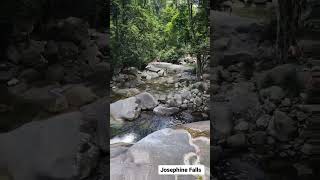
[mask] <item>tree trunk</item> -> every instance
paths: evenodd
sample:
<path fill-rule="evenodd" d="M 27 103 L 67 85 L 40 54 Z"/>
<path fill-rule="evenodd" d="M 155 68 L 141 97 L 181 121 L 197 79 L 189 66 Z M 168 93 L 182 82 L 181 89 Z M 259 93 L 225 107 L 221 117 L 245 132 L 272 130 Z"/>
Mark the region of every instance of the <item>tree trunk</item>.
<path fill-rule="evenodd" d="M 196 58 L 197 59 L 196 66 L 197 64 L 196 70 L 196 74 L 198 79 L 200 80 L 201 78 L 203 68 L 202 65 L 203 64 L 202 61 L 201 53 L 197 53 Z"/>
<path fill-rule="evenodd" d="M 188 0 L 187 3 L 188 3 L 189 19 L 191 34 L 191 38 L 190 38 L 193 43 L 195 36 L 193 21 L 193 8 L 192 10 L 193 2 L 192 4 L 191 0 Z"/>
<path fill-rule="evenodd" d="M 197 53 L 196 56 L 197 61 L 196 64 L 196 73 L 198 80 L 202 80 L 202 75 L 203 75 L 207 60 L 208 55 L 207 57 L 206 52 L 207 51 L 202 51 L 201 53 L 201 51 Z"/>
<path fill-rule="evenodd" d="M 283 64 L 281 63 L 286 63 L 288 59 L 288 50 L 290 46 L 296 46 L 297 31 L 298 31 L 301 13 L 301 0 L 278 0 L 278 10 L 277 39 L 277 47 L 278 63 Z"/>

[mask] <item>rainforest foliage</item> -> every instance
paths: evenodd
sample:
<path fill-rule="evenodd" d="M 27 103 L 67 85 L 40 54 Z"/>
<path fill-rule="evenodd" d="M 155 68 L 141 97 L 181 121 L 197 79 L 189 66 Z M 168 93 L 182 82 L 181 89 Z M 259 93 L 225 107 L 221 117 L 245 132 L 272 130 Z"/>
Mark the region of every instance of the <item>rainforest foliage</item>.
<path fill-rule="evenodd" d="M 208 2 L 207 0 L 112 0 L 111 5 L 110 34 L 112 62 L 112 64 L 119 67 L 130 66 L 134 66 L 140 68 L 144 67 L 148 62 L 156 60 L 174 63 L 181 57 L 187 54 L 197 57 L 200 66 L 207 56 L 207 51 L 209 45 Z"/>

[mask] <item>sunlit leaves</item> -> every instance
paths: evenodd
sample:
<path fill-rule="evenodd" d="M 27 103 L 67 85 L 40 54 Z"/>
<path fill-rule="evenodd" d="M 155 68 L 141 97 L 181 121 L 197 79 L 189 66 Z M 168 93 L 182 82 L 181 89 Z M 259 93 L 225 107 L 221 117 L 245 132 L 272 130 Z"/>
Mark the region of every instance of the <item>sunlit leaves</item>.
<path fill-rule="evenodd" d="M 113 0 L 111 4 L 111 42 L 113 63 L 117 65 L 134 66 L 140 66 L 156 59 L 160 59 L 163 61 L 175 61 L 182 56 L 188 53 L 193 52 L 205 47 L 209 44 L 207 40 L 208 34 L 208 24 L 206 21 L 205 9 L 200 9 L 197 4 L 193 4 L 193 12 L 194 24 L 190 22 L 187 0 L 174 1 L 158 0 Z M 194 25 L 195 35 L 192 35 L 191 30 L 191 24 Z"/>

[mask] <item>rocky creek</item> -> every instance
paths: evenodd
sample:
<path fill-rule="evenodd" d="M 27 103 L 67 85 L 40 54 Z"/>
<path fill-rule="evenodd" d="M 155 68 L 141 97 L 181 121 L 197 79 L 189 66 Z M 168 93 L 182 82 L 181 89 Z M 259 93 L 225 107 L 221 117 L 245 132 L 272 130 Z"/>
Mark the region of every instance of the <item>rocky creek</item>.
<path fill-rule="evenodd" d="M 194 64 L 178 65 L 167 63 L 158 62 L 156 63 L 150 63 L 145 70 L 141 72 L 134 68 L 129 68 L 125 70 L 127 74 L 120 74 L 113 78 L 111 98 L 112 96 L 114 101 L 123 98 L 128 98 L 123 101 L 128 108 L 133 110 L 126 113 L 134 113 L 136 118 L 124 123 L 118 128 L 116 128 L 112 122 L 110 127 L 114 130 L 112 136 L 117 135 L 116 139 L 122 139 L 121 136 L 128 134 L 137 138 L 136 141 L 152 132 L 158 130 L 171 127 L 175 127 L 182 124 L 209 119 L 207 111 L 208 111 L 207 103 L 209 98 L 208 91 L 209 81 L 198 82 L 193 69 Z M 142 98 L 142 104 L 150 104 L 151 106 L 146 108 L 142 107 L 132 108 L 133 105 L 129 104 L 131 96 L 136 95 L 135 97 L 139 97 L 139 93 Z M 119 114 L 120 109 L 116 108 L 114 109 L 117 113 L 112 112 L 113 108 L 111 108 L 111 116 L 123 117 L 120 121 L 126 120 L 127 114 Z M 112 106 L 119 106 L 119 101 L 110 105 Z"/>
<path fill-rule="evenodd" d="M 206 169 L 206 175 L 202 178 L 209 178 L 210 166 L 210 162 L 205 160 L 209 157 L 209 111 L 208 107 L 209 97 L 209 79 L 198 80 L 195 75 L 193 58 L 191 58 L 187 64 L 180 65 L 161 62 L 153 62 L 148 65 L 145 70 L 141 71 L 134 68 L 128 68 L 113 78 L 111 85 L 112 89 L 111 96 L 114 102 L 110 104 L 110 124 L 112 131 L 112 139 L 110 140 L 111 150 L 111 175 L 112 179 L 122 179 L 122 175 L 128 178 L 141 179 L 154 179 L 165 178 L 157 175 L 157 165 L 164 164 L 192 164 L 197 163 L 205 165 Z M 147 157 L 140 165 L 135 162 L 143 156 Z M 132 173 L 120 174 L 123 170 L 133 172 L 139 171 L 139 173 Z M 123 160 L 131 162 L 124 166 L 122 165 Z M 192 176 L 184 176 L 184 178 L 191 179 L 197 178 Z M 169 176 L 165 179 L 170 179 L 175 178 L 174 176 Z M 197 162 L 190 159 L 198 159 Z M 179 61 L 186 61 L 184 58 Z M 132 158 L 137 160 L 130 161 Z"/>

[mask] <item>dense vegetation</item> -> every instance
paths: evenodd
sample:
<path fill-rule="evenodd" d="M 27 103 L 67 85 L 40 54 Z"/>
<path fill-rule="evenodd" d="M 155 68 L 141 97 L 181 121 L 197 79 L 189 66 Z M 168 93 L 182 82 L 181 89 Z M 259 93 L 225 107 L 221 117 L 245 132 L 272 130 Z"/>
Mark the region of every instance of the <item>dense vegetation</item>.
<path fill-rule="evenodd" d="M 181 57 L 187 54 L 197 57 L 199 68 L 206 59 L 207 50 L 209 45 L 209 31 L 207 1 L 203 0 L 196 1 L 190 0 L 113 0 L 111 4 L 111 18 L 110 22 L 111 36 L 111 45 L 113 65 L 120 67 L 129 66 L 135 66 L 141 68 L 147 63 L 151 61 L 157 60 L 175 63 Z"/>

